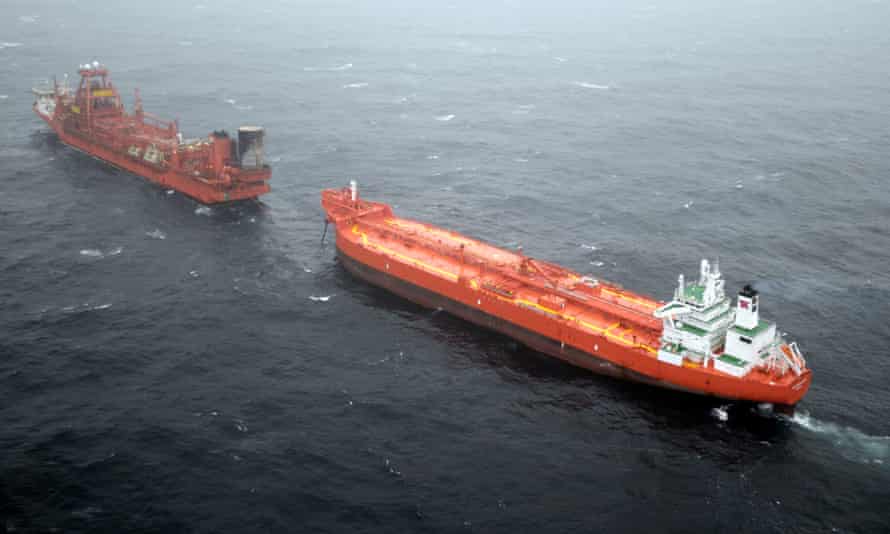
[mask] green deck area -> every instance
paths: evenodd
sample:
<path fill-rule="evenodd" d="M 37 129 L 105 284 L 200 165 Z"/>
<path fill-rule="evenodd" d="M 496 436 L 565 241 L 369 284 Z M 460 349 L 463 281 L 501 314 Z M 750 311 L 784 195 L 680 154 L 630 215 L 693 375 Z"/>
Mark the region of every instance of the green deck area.
<path fill-rule="evenodd" d="M 684 289 L 684 295 L 685 299 L 690 300 L 701 303 L 702 301 L 704 290 L 704 286 L 693 284 L 689 284 Z"/>
<path fill-rule="evenodd" d="M 679 328 L 684 331 L 700 336 L 706 335 L 707 331 L 697 327 L 690 325 L 684 322 Z"/>
<path fill-rule="evenodd" d="M 737 367 L 746 367 L 747 362 L 741 359 L 736 357 L 729 354 L 723 353 L 725 354 L 720 355 L 717 359 L 725 363 L 727 363 Z"/>
<path fill-rule="evenodd" d="M 772 324 L 764 320 L 760 320 L 759 324 L 753 329 L 748 329 L 735 325 L 732 328 L 737 332 L 748 336 L 753 337 L 767 329 Z"/>

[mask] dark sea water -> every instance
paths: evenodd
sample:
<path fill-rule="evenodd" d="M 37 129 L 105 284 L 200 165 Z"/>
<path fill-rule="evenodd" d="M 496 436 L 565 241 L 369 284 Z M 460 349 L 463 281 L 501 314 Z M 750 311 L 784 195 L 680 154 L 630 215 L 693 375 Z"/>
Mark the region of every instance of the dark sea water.
<path fill-rule="evenodd" d="M 0 13 L 0 531 L 24 532 L 890 532 L 890 274 L 890 1 L 508 1 L 124 2 L 3 0 Z M 751 408 L 666 392 L 591 375 L 525 350 L 497 335 L 407 303 L 352 278 L 337 262 L 331 238 L 322 246 L 319 190 L 358 179 L 365 197 L 390 202 L 400 215 L 430 221 L 667 299 L 680 272 L 695 274 L 701 257 L 719 258 L 731 293 L 750 281 L 761 290 L 764 312 L 800 343 L 814 371 L 813 386 L 792 418 L 755 413 Z M 148 111 L 179 120 L 187 138 L 248 124 L 265 125 L 274 188 L 261 205 L 206 208 L 65 148 L 31 110 L 30 87 L 94 59 L 108 64 L 129 105 L 138 86 Z"/>

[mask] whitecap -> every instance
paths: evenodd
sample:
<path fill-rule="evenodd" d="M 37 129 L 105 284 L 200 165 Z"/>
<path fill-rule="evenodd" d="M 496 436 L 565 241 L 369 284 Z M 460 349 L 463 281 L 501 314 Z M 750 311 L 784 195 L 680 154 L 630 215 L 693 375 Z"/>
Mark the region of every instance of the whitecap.
<path fill-rule="evenodd" d="M 736 189 L 743 189 L 744 187 L 745 186 L 741 183 L 737 183 L 735 186 Z"/>
<path fill-rule="evenodd" d="M 8 99 L 8 95 L 4 94 L 0 94 L 0 100 L 3 100 Z"/>
<path fill-rule="evenodd" d="M 567 61 L 567 59 L 566 58 L 557 56 L 557 57 L 552 58 L 556 61 L 560 63 L 563 63 Z"/>
<path fill-rule="evenodd" d="M 711 410 L 711 415 L 718 420 L 724 422 L 728 420 L 729 416 L 728 411 L 729 405 L 721 405 L 723 406 L 716 407 Z"/>
<path fill-rule="evenodd" d="M 14 42 L 0 42 L 0 50 L 1 50 L 5 48 L 14 48 L 23 46 L 23 44 L 22 43 Z"/>
<path fill-rule="evenodd" d="M 527 163 L 529 160 L 526 158 L 514 158 L 513 162 L 523 163 Z"/>
<path fill-rule="evenodd" d="M 162 240 L 166 239 L 166 234 L 162 231 L 160 229 L 156 229 L 145 233 L 147 234 L 145 235 L 147 236 L 155 239 Z"/>
<path fill-rule="evenodd" d="M 327 302 L 331 299 L 333 295 L 323 296 L 313 296 L 315 295 L 307 297 L 311 300 L 315 302 Z"/>
<path fill-rule="evenodd" d="M 610 86 L 606 85 L 602 85 L 588 82 L 577 81 L 572 83 L 579 87 L 590 89 L 603 90 L 609 90 Z"/>
<path fill-rule="evenodd" d="M 364 88 L 368 86 L 369 84 L 365 82 L 358 82 L 356 83 L 351 83 L 343 85 L 344 90 L 345 89 L 353 89 Z"/>
<path fill-rule="evenodd" d="M 96 249 L 80 249 L 80 255 L 90 257 L 104 257 L 104 253 L 100 250 Z"/>
<path fill-rule="evenodd" d="M 235 105 L 237 101 L 234 99 L 225 99 L 225 102 L 230 104 L 234 106 Z"/>
<path fill-rule="evenodd" d="M 688 209 L 694 205 L 694 201 L 690 201 L 686 203 L 684 203 L 683 207 L 687 209 Z"/>
<path fill-rule="evenodd" d="M 604 262 L 602 261 L 591 261 L 590 264 L 596 267 L 602 267 L 604 264 Z"/>
<path fill-rule="evenodd" d="M 166 194 L 169 195 L 173 195 L 175 192 L 175 190 L 171 189 L 167 190 L 166 189 Z"/>
<path fill-rule="evenodd" d="M 426 159 L 429 160 L 436 160 L 440 158 L 440 156 L 438 155 L 432 154 L 434 155 L 430 155 L 426 156 Z"/>
<path fill-rule="evenodd" d="M 599 249 L 598 248 L 598 247 L 594 245 L 585 244 L 581 244 L 580 247 L 586 249 L 594 251 Z"/>
<path fill-rule="evenodd" d="M 118 255 L 122 253 L 122 247 L 116 247 L 113 249 L 109 249 L 111 250 L 107 251 L 106 255 L 110 256 L 114 256 Z"/>
<path fill-rule="evenodd" d="M 197 271 L 193 270 L 190 270 L 188 274 L 193 278 L 198 278 L 200 275 Z"/>
<path fill-rule="evenodd" d="M 442 115 L 434 117 L 436 121 L 441 121 L 445 122 L 450 121 L 455 118 L 455 114 L 448 114 L 446 115 Z"/>
<path fill-rule="evenodd" d="M 201 205 L 196 208 L 194 212 L 197 215 L 201 215 L 208 216 L 212 213 L 212 209 L 210 207 Z"/>
<path fill-rule="evenodd" d="M 328 71 L 330 72 L 343 71 L 353 68 L 353 63 L 347 63 L 338 66 L 330 67 L 304 67 L 303 70 L 307 72 Z"/>
<path fill-rule="evenodd" d="M 34 23 L 40 17 L 37 15 L 23 15 L 19 17 L 19 21 L 26 23 Z"/>

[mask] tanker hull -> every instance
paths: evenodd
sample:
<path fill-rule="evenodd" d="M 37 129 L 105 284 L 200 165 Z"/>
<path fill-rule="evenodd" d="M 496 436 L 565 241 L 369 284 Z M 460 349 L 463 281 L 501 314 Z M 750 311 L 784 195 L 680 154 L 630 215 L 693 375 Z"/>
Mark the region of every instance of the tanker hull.
<path fill-rule="evenodd" d="M 811 378 L 809 371 L 797 377 L 785 376 L 783 380 L 741 380 L 706 367 L 687 364 L 678 366 L 661 361 L 650 352 L 641 349 L 639 341 L 626 331 L 622 336 L 612 335 L 607 331 L 586 335 L 575 330 L 563 319 L 522 306 L 518 307 L 504 296 L 488 294 L 463 282 L 463 276 L 450 280 L 420 265 L 417 260 L 382 246 L 375 248 L 358 221 L 338 225 L 337 236 L 338 257 L 344 268 L 358 278 L 425 307 L 442 310 L 476 325 L 493 330 L 512 338 L 537 351 L 598 374 L 695 394 L 732 400 L 774 404 L 778 406 L 794 406 L 807 391 Z"/>
<path fill-rule="evenodd" d="M 224 131 L 216 131 L 207 138 L 187 140 L 179 133 L 178 122 L 160 119 L 143 111 L 138 91 L 133 113 L 125 111 L 119 93 L 109 78 L 108 70 L 97 63 L 80 66 L 81 82 L 75 91 L 55 83 L 51 89 L 35 89 L 36 100 L 32 109 L 58 136 L 63 143 L 108 164 L 159 185 L 182 193 L 204 204 L 213 204 L 255 198 L 269 191 L 270 168 L 264 163 L 262 127 L 241 127 L 236 141 Z"/>

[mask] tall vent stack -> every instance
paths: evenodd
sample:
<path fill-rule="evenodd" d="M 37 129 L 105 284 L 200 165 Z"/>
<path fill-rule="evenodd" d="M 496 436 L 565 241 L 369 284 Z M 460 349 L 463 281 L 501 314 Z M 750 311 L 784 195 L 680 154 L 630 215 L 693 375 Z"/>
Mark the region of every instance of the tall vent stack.
<path fill-rule="evenodd" d="M 249 126 L 243 126 L 238 129 L 238 144 L 239 158 L 242 168 L 261 168 L 265 165 L 264 160 L 264 129 L 261 127 Z"/>

